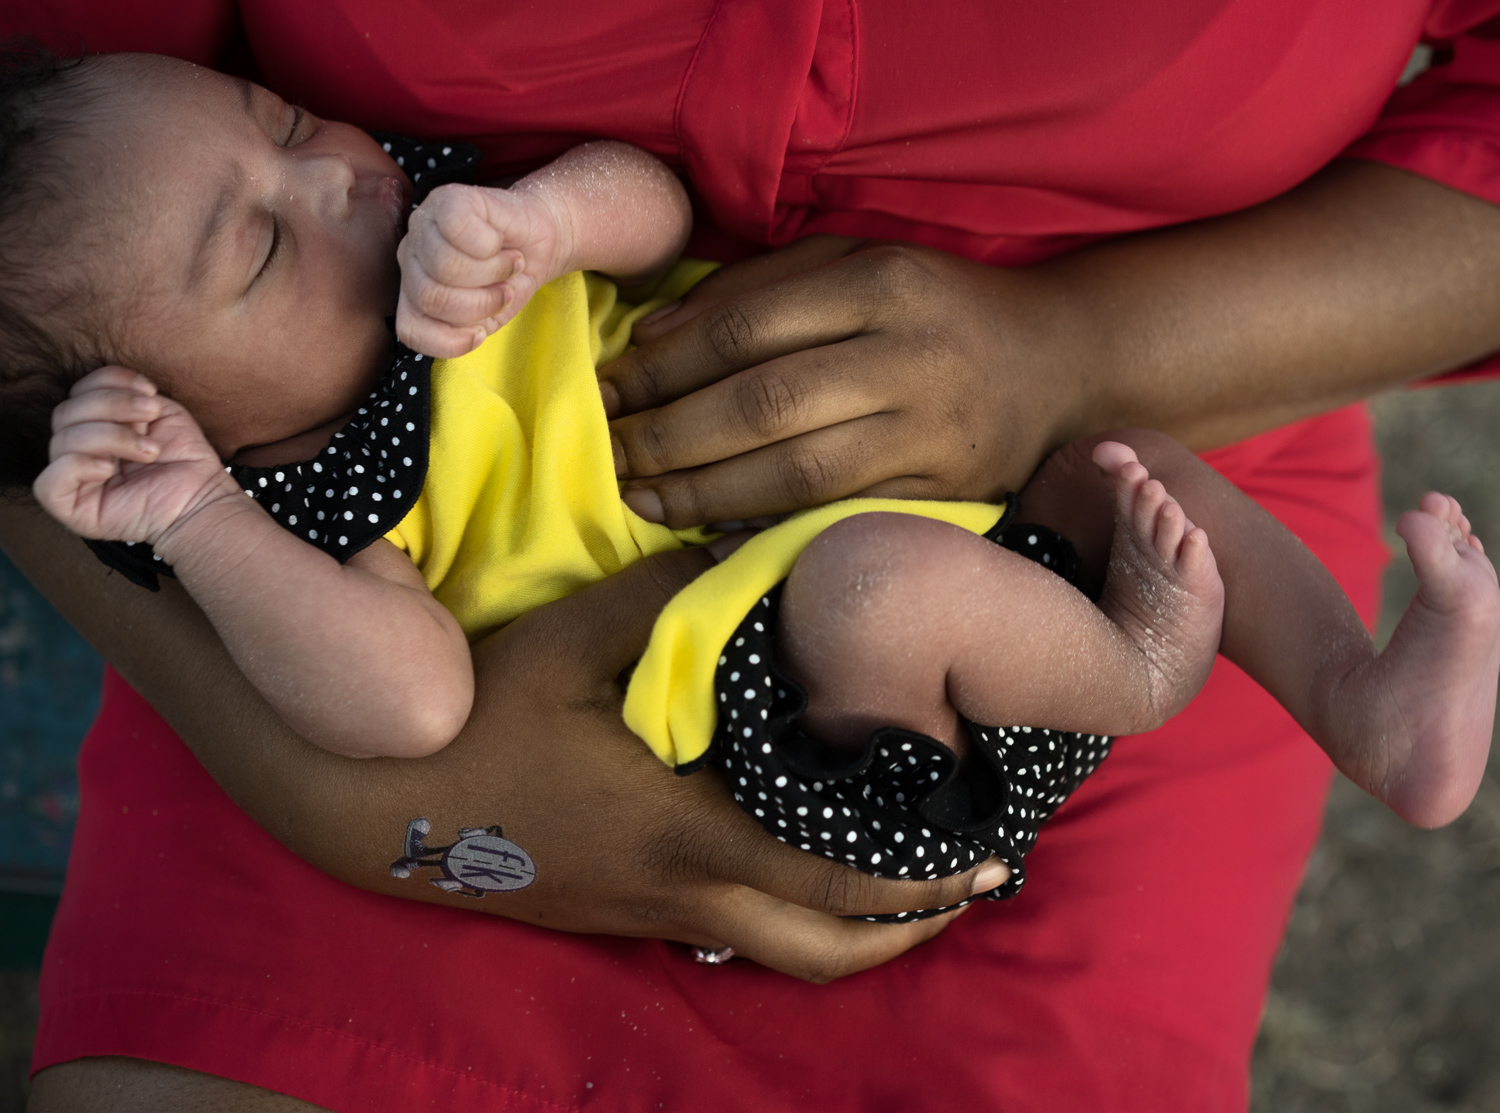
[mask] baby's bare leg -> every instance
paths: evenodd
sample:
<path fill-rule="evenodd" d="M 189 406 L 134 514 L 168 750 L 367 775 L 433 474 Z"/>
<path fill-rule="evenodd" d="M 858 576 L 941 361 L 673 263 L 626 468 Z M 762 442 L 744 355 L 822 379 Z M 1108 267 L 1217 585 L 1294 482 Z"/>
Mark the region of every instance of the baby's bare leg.
<path fill-rule="evenodd" d="M 1424 498 L 1421 510 L 1404 516 L 1399 528 L 1408 545 L 1422 587 L 1386 651 L 1377 657 L 1367 631 L 1333 577 L 1300 542 L 1248 498 L 1177 443 L 1155 432 L 1128 431 L 1110 435 L 1117 443 L 1088 442 L 1065 450 L 1050 468 L 1052 491 L 1032 500 L 1048 514 L 1064 505 L 1067 485 L 1092 483 L 1079 456 L 1091 456 L 1123 489 L 1143 465 L 1163 481 L 1212 540 L 1226 591 L 1222 652 L 1264 686 L 1320 744 L 1344 773 L 1413 824 L 1432 827 L 1452 820 L 1467 806 L 1483 773 L 1493 721 L 1497 673 L 1500 669 L 1500 595 L 1494 572 L 1453 500 L 1435 494 Z"/>
<path fill-rule="evenodd" d="M 782 603 L 780 645 L 783 661 L 809 692 L 808 730 L 832 745 L 857 748 L 880 726 L 898 726 L 919 731 L 962 751 L 966 743 L 958 718 L 1001 725 L 1031 724 L 1095 734 L 1131 733 L 1155 727 L 1195 694 L 1212 663 L 1221 600 L 1207 545 L 1183 546 L 1185 520 L 1176 504 L 1164 498 L 1141 511 L 1126 530 L 1127 546 L 1151 552 L 1121 559 L 1157 605 L 1150 624 L 1116 606 L 1106 613 L 1053 573 L 958 527 L 908 514 L 866 514 L 847 519 L 821 534 L 800 557 L 787 583 Z M 1194 570 L 1186 577 L 1179 566 L 1185 557 Z"/>

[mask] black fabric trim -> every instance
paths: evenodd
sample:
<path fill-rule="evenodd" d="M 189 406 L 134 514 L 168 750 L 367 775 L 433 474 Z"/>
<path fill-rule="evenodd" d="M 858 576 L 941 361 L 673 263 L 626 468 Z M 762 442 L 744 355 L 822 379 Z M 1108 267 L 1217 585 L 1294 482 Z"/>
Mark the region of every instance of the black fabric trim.
<path fill-rule="evenodd" d="M 431 413 L 431 360 L 395 342 L 391 368 L 350 421 L 314 459 L 305 462 L 265 467 L 230 465 L 226 468 L 242 489 L 286 529 L 343 563 L 389 531 L 403 519 L 419 497 L 428 469 Z M 103 562 L 137 584 L 157 591 L 157 576 L 175 574 L 145 543 L 89 541 L 88 545 Z"/>
<path fill-rule="evenodd" d="M 458 183 L 472 184 L 476 179 L 482 155 L 479 148 L 471 144 L 449 140 L 419 141 L 395 133 L 373 131 L 369 133 L 409 176 L 413 186 L 412 205 L 420 204 L 432 190 L 443 184 Z"/>

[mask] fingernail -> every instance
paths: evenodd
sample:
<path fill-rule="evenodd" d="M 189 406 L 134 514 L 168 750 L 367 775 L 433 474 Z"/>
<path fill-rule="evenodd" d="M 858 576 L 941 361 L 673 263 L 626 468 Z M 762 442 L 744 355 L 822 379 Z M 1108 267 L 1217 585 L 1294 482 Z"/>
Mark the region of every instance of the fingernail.
<path fill-rule="evenodd" d="M 611 438 L 611 445 L 615 474 L 617 479 L 624 478 L 627 471 L 627 462 L 622 443 L 612 433 Z"/>
<path fill-rule="evenodd" d="M 649 325 L 666 317 L 682 307 L 682 302 L 679 300 L 662 307 L 641 318 L 637 323 L 638 327 Z"/>
<path fill-rule="evenodd" d="M 153 455 L 159 453 L 160 447 L 157 443 L 150 439 L 142 437 L 138 439 L 138 447 L 144 454 Z"/>
<path fill-rule="evenodd" d="M 610 418 L 617 416 L 621 403 L 619 392 L 615 385 L 607 381 L 600 380 L 599 388 L 606 416 Z M 621 474 L 620 469 L 623 464 L 622 450 L 615 444 L 617 475 Z"/>
<path fill-rule="evenodd" d="M 652 523 L 661 523 L 664 519 L 664 512 L 660 497 L 650 488 L 630 489 L 623 494 L 623 499 L 629 508 L 642 518 Z"/>
<path fill-rule="evenodd" d="M 524 256 L 518 254 L 514 264 L 512 274 L 518 275 L 524 272 L 526 264 L 526 260 Z"/>
<path fill-rule="evenodd" d="M 1006 864 L 997 860 L 993 860 L 981 866 L 975 876 L 971 892 L 976 895 L 989 891 L 1003 884 L 1009 879 L 1011 872 Z"/>

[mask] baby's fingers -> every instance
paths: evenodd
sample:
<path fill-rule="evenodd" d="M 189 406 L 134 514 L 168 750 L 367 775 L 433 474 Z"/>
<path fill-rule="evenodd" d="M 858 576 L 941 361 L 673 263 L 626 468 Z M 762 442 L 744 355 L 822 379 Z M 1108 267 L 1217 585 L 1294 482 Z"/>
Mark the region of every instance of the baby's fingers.
<path fill-rule="evenodd" d="M 116 365 L 105 365 L 78 380 L 70 390 L 70 396 L 75 397 L 92 390 L 114 388 L 131 390 L 141 394 L 152 395 L 158 393 L 155 384 L 145 377 L 129 369 Z"/>
<path fill-rule="evenodd" d="M 416 260 L 436 282 L 461 287 L 484 287 L 500 282 L 525 269 L 524 254 L 517 246 L 506 246 L 492 228 L 485 239 L 490 249 L 484 254 L 476 254 L 466 248 L 477 245 L 456 243 L 445 235 L 443 227 L 429 219 L 419 219 L 419 209 L 398 249 L 398 259 L 404 271 Z"/>
<path fill-rule="evenodd" d="M 409 238 L 416 236 L 425 247 L 435 239 L 441 239 L 475 260 L 491 259 L 505 247 L 503 229 L 510 221 L 492 219 L 493 203 L 490 194 L 499 194 L 502 207 L 507 199 L 505 192 L 468 185 L 451 184 L 438 187 L 412 212 L 408 222 Z"/>
<path fill-rule="evenodd" d="M 162 396 L 129 387 L 99 385 L 78 393 L 76 386 L 73 395 L 55 408 L 52 417 L 52 428 L 55 434 L 75 425 L 97 422 L 114 423 L 132 427 L 137 434 L 146 433 L 146 426 L 161 416 L 165 404 Z"/>
<path fill-rule="evenodd" d="M 410 255 L 403 263 L 401 300 L 417 313 L 447 325 L 461 328 L 479 323 L 499 315 L 515 298 L 515 292 L 510 283 L 471 287 L 452 284 L 438 280 L 427 270 L 423 259 Z"/>
<path fill-rule="evenodd" d="M 396 319 L 396 334 L 401 342 L 416 351 L 439 359 L 454 358 L 464 355 L 478 347 L 499 325 L 499 318 L 458 326 L 429 317 L 413 307 L 403 292 L 398 304 Z"/>
<path fill-rule="evenodd" d="M 160 456 L 161 447 L 156 441 L 137 432 L 129 425 L 113 421 L 86 421 L 65 426 L 56 432 L 49 443 L 49 456 L 53 461 L 72 456 L 89 456 L 104 459 L 148 463 Z"/>

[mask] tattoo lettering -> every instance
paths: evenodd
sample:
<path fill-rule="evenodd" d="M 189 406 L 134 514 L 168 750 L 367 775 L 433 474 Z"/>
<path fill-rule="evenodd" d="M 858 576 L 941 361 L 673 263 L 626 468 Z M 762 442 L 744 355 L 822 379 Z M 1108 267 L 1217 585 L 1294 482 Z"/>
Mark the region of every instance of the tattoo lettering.
<path fill-rule="evenodd" d="M 458 828 L 458 841 L 446 846 L 427 847 L 422 840 L 431 832 L 431 822 L 425 818 L 416 818 L 409 822 L 406 830 L 403 855 L 390 865 L 392 877 L 406 879 L 418 868 L 439 869 L 441 876 L 429 878 L 431 884 L 446 892 L 478 898 L 490 892 L 507 892 L 526 888 L 535 880 L 536 867 L 529 855 L 519 846 L 503 837 L 501 826 L 495 825 L 482 828 Z"/>

